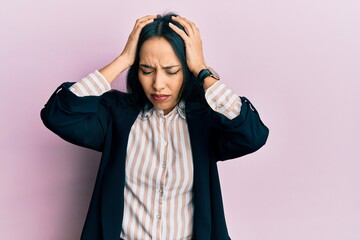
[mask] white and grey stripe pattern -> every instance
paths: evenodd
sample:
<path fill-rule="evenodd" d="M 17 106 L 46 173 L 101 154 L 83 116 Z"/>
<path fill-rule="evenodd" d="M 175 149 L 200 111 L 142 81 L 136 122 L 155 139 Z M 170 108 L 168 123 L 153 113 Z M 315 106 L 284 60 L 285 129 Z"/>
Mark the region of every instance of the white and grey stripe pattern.
<path fill-rule="evenodd" d="M 229 119 L 233 119 L 234 118 L 240 114 L 241 104 L 241 99 L 228 88 L 226 87 L 224 83 L 218 81 L 209 88 L 206 91 L 205 96 L 208 103 L 213 110 L 218 112 L 224 115 Z"/>
<path fill-rule="evenodd" d="M 139 116 L 132 127 L 130 133 L 127 151 L 126 168 L 126 182 L 124 192 L 124 212 L 121 238 L 126 239 L 191 239 L 192 231 L 193 206 L 192 201 L 193 168 L 190 141 L 186 121 L 179 112 L 183 110 L 177 107 L 164 117 L 163 111 L 154 108 L 150 110 L 148 114 Z"/>
<path fill-rule="evenodd" d="M 80 81 L 74 84 L 70 87 L 70 90 L 78 96 L 88 96 L 90 95 L 95 96 L 99 96 L 105 92 L 111 90 L 111 86 L 110 85 L 106 80 L 104 76 L 97 70 L 96 70 L 92 73 L 91 73 Z"/>
<path fill-rule="evenodd" d="M 192 189 L 193 183 L 193 166 L 190 140 L 183 106 L 178 106 L 165 116 L 161 110 L 153 108 L 147 112 L 139 114 L 131 129 L 128 142 L 125 171 L 126 175 L 124 191 L 124 211 L 122 229 L 120 237 L 124 239 L 191 239 L 192 235 L 193 217 Z M 206 91 L 206 98 L 210 106 L 230 119 L 240 114 L 241 100 L 221 83 L 216 83 Z M 95 71 L 72 86 L 70 90 L 78 96 L 100 95 L 109 90 L 110 86 L 100 72 Z"/>

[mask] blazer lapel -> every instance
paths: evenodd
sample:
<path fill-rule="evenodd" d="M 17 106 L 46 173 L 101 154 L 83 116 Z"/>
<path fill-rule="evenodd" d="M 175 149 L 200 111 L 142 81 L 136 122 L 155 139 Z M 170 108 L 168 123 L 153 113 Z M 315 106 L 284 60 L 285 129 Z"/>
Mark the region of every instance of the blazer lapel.
<path fill-rule="evenodd" d="M 122 225 L 124 198 L 123 191 L 125 183 L 125 169 L 126 153 L 129 134 L 132 126 L 139 112 L 124 110 L 120 105 L 118 109 L 113 109 L 112 114 L 114 115 L 111 130 L 111 135 L 110 140 L 113 144 L 106 144 L 111 147 L 107 149 L 107 153 L 110 157 L 106 167 L 103 181 L 101 211 L 104 239 L 117 239 L 119 238 Z M 127 115 L 123 113 L 127 111 Z"/>
<path fill-rule="evenodd" d="M 209 166 L 209 153 L 208 149 L 209 145 L 209 120 L 207 122 L 208 110 L 202 106 L 194 104 L 189 106 L 187 103 L 186 108 L 189 112 L 186 115 L 188 126 L 193 157 L 194 175 L 193 191 L 194 195 L 194 221 L 193 225 L 194 237 L 196 239 L 210 239 L 211 235 L 211 222 L 210 189 Z"/>

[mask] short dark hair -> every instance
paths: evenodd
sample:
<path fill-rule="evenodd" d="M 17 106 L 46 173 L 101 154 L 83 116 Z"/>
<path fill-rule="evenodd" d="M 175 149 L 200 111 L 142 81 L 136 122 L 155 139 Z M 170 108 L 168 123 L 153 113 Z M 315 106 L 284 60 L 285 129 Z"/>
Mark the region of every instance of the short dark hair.
<path fill-rule="evenodd" d="M 142 30 L 139 37 L 134 64 L 130 68 L 128 72 L 126 81 L 127 91 L 130 94 L 133 104 L 140 108 L 142 108 L 148 104 L 152 105 L 146 96 L 143 89 L 138 76 L 140 56 L 140 50 L 145 41 L 154 37 L 163 37 L 169 42 L 180 61 L 183 73 L 183 84 L 179 96 L 179 101 L 184 101 L 185 103 L 188 101 L 202 101 L 204 97 L 204 91 L 200 86 L 196 78 L 189 69 L 186 62 L 186 54 L 184 42 L 180 36 L 169 27 L 169 22 L 173 23 L 181 29 L 185 29 L 178 23 L 171 19 L 172 16 L 178 16 L 174 13 L 168 13 L 163 15 L 157 15 L 157 18 L 151 23 L 145 26 Z"/>

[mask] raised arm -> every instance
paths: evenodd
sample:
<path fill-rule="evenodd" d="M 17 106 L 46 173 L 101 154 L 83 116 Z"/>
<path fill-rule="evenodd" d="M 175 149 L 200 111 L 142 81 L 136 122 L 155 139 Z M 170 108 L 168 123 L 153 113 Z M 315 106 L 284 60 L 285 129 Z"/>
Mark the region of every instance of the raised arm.
<path fill-rule="evenodd" d="M 229 89 L 221 82 L 211 76 L 205 78 L 203 86 L 205 91 L 205 97 L 208 104 L 213 110 L 214 128 L 216 129 L 214 138 L 213 139 L 215 155 L 217 160 L 225 160 L 239 157 L 257 150 L 264 145 L 267 139 L 269 132 L 268 128 L 263 124 L 257 111 L 247 98 L 238 96 Z M 172 19 L 183 26 L 184 30 L 170 23 L 170 27 L 184 40 L 186 48 L 187 63 L 190 71 L 197 77 L 199 73 L 202 69 L 207 68 L 205 62 L 202 47 L 202 43 L 199 30 L 194 23 L 183 17 L 177 16 Z"/>
<path fill-rule="evenodd" d="M 107 79 L 110 84 L 115 80 L 118 75 L 131 66 L 132 66 L 135 60 L 137 45 L 140 33 L 143 27 L 152 22 L 153 22 L 156 17 L 155 15 L 149 15 L 141 18 L 137 20 L 132 31 L 129 36 L 126 44 L 121 54 L 112 62 L 103 68 L 98 71 Z"/>
<path fill-rule="evenodd" d="M 63 83 L 52 95 L 41 111 L 41 117 L 45 126 L 64 139 L 74 144 L 100 151 L 102 150 L 106 135 L 108 131 L 109 122 L 111 121 L 110 114 L 111 103 L 114 99 L 114 94 L 110 93 L 105 93 L 110 90 L 110 84 L 115 80 L 118 75 L 129 67 L 134 63 L 138 38 L 143 27 L 147 24 L 153 21 L 156 16 L 146 16 L 137 20 L 134 27 L 122 52 L 115 60 L 98 71 L 94 71 L 77 83 Z"/>

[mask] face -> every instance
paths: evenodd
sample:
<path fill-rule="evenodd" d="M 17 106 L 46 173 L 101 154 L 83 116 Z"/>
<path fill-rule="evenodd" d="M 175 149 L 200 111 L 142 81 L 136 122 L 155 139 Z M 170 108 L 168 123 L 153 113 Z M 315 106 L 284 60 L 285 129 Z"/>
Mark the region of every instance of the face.
<path fill-rule="evenodd" d="M 149 39 L 144 42 L 140 50 L 140 57 L 138 77 L 145 93 L 147 97 L 155 107 L 164 111 L 164 114 L 167 114 L 177 105 L 180 91 L 183 83 L 183 73 L 180 61 L 169 42 L 165 38 L 159 37 L 155 37 Z"/>

